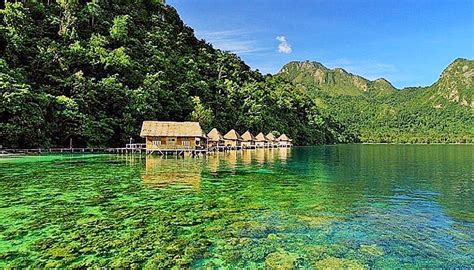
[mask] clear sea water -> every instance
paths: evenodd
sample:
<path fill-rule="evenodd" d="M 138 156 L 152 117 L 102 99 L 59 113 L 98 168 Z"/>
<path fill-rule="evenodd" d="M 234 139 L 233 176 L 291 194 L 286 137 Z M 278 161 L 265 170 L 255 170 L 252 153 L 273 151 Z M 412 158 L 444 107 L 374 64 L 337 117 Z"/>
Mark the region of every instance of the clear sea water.
<path fill-rule="evenodd" d="M 474 261 L 474 145 L 337 145 L 224 153 L 198 159 L 131 155 L 57 155 L 0 157 L 0 267 L 70 267 L 193 268 L 245 267 L 252 268 L 421 268 L 473 268 Z"/>

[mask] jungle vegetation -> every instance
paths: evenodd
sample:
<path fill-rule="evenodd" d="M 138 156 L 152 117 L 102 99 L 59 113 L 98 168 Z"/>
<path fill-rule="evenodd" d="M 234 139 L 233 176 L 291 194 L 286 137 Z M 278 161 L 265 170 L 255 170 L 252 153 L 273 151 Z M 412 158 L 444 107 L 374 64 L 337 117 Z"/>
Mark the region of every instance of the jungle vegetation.
<path fill-rule="evenodd" d="M 59 0 L 55 1 L 13 1 L 5 3 L 0 12 L 0 145 L 9 148 L 22 148 L 68 146 L 71 138 L 75 147 L 123 146 L 131 137 L 136 142 L 142 141 L 138 136 L 142 120 L 198 120 L 207 132 L 214 126 L 223 132 L 233 128 L 240 132 L 249 130 L 253 133 L 275 131 L 288 134 L 299 145 L 361 142 L 472 142 L 473 133 L 472 109 L 441 97 L 441 107 L 432 105 L 431 89 L 397 91 L 386 80 L 369 82 L 358 76 L 357 87 L 365 83 L 368 90 L 362 94 L 350 84 L 315 84 L 309 81 L 297 81 L 292 76 L 264 75 L 246 65 L 237 55 L 216 49 L 204 40 L 197 39 L 192 28 L 184 24 L 174 8 L 157 0 L 91 0 Z M 333 76 L 333 82 L 345 76 L 343 69 Z M 472 96 L 472 83 L 464 92 L 467 97 Z M 295 67 L 294 72 L 305 75 L 303 70 Z M 430 104 L 417 102 L 428 97 Z"/>
<path fill-rule="evenodd" d="M 211 44 L 196 38 L 192 29 L 184 24 L 174 8 L 156 0 L 130 1 L 123 0 L 117 1 L 96 0 L 90 1 L 63 0 L 59 1 L 18 1 L 7 3 L 0 16 L 0 141 L 3 147 L 34 147 L 67 146 L 72 138 L 74 146 L 123 146 L 131 137 L 140 142 L 138 135 L 143 120 L 199 120 L 206 131 L 214 127 L 224 132 L 234 127 L 237 131 L 269 132 L 274 131 L 287 133 L 297 144 L 335 143 L 354 140 L 350 135 L 345 134 L 343 127 L 329 117 L 323 117 L 309 97 L 290 83 L 269 75 L 265 76 L 250 69 L 237 55 L 212 48 Z"/>
<path fill-rule="evenodd" d="M 371 81 L 359 76 L 351 74 L 340 68 L 329 69 L 316 62 L 291 62 L 284 66 L 277 76 L 285 79 L 304 89 L 312 98 L 322 114 L 329 116 L 346 127 L 346 132 L 350 134 L 356 134 L 357 139 L 362 142 L 375 143 L 474 143 L 474 60 L 457 59 L 442 72 L 438 81 L 427 87 L 414 87 L 398 90 L 383 78 Z"/>

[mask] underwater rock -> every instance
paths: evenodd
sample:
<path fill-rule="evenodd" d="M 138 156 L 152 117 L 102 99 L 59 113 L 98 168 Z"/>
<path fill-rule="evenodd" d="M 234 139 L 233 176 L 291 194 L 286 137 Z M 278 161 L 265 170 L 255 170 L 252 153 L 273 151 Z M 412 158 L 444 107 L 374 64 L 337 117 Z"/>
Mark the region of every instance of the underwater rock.
<path fill-rule="evenodd" d="M 341 218 L 325 216 L 312 216 L 302 215 L 298 215 L 297 217 L 299 221 L 301 221 L 309 225 L 310 226 L 320 226 L 325 225 L 332 222 L 336 221 L 340 221 L 342 220 Z"/>
<path fill-rule="evenodd" d="M 50 249 L 49 249 L 47 253 L 50 257 L 55 258 L 63 258 L 67 257 L 72 256 L 73 252 L 74 251 L 67 247 L 55 247 Z"/>
<path fill-rule="evenodd" d="M 204 231 L 207 232 L 220 232 L 225 230 L 225 227 L 221 225 L 215 225 L 213 226 L 209 226 L 204 228 Z"/>
<path fill-rule="evenodd" d="M 253 221 L 239 221 L 229 225 L 232 230 L 232 234 L 237 236 L 246 237 L 266 237 L 271 229 L 270 227 L 269 227 L 265 224 Z"/>
<path fill-rule="evenodd" d="M 360 248 L 360 252 L 368 254 L 376 257 L 383 256 L 385 253 L 383 249 L 375 244 L 371 245 L 361 245 Z"/>
<path fill-rule="evenodd" d="M 297 267 L 298 266 L 298 262 L 300 258 L 297 254 L 288 252 L 281 250 L 276 252 L 275 252 L 268 255 L 265 259 L 265 267 L 271 269 L 293 269 Z"/>
<path fill-rule="evenodd" d="M 302 247 L 301 247 L 307 256 L 312 262 L 316 262 L 321 259 L 329 256 L 333 256 L 335 253 L 334 247 L 332 246 L 304 246 Z"/>
<path fill-rule="evenodd" d="M 332 257 L 328 257 L 324 259 L 317 262 L 314 266 L 315 268 L 320 269 L 366 269 L 367 267 L 358 262 L 359 261 Z"/>

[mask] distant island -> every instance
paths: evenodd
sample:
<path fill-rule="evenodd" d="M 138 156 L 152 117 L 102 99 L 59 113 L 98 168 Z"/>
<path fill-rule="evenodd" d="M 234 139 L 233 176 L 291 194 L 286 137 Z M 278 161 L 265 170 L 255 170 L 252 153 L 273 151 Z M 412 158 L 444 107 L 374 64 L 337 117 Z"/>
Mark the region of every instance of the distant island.
<path fill-rule="evenodd" d="M 144 120 L 198 121 L 207 133 L 212 126 L 224 131 L 234 128 L 240 132 L 267 132 L 277 130 L 293 138 L 294 145 L 328 144 L 361 142 L 380 143 L 474 143 L 474 60 L 457 59 L 443 71 L 438 81 L 428 87 L 396 89 L 385 78 L 372 81 L 337 68 L 329 69 L 320 63 L 307 61 L 287 63 L 277 75 L 265 75 L 251 69 L 237 55 L 216 49 L 204 40 L 197 39 L 192 28 L 184 24 L 174 8 L 159 1 L 141 1 L 125 4 L 72 1 L 28 2 L 7 3 L 0 16 L 0 145 L 9 148 L 22 148 L 68 146 L 72 140 L 75 146 L 120 146 L 128 142 L 130 138 L 138 142 L 141 125 Z"/>

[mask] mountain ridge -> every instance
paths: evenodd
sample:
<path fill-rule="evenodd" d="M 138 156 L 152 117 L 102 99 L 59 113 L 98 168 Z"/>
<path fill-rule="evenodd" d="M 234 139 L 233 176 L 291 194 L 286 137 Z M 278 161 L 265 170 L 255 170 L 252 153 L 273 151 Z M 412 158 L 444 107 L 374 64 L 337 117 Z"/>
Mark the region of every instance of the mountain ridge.
<path fill-rule="evenodd" d="M 292 61 L 284 65 L 276 75 L 295 83 L 315 87 L 330 94 L 341 95 L 348 95 L 355 96 L 367 94 L 384 95 L 390 94 L 398 90 L 389 81 L 384 78 L 379 78 L 375 80 L 370 80 L 359 75 L 351 73 L 342 68 L 338 67 L 332 69 L 328 68 L 319 62 L 306 60 L 307 61 Z"/>
<path fill-rule="evenodd" d="M 463 58 L 457 58 L 443 70 L 439 77 L 439 79 L 430 87 L 433 88 L 432 95 L 429 99 L 435 100 L 441 97 L 451 102 L 474 109 L 474 60 L 471 60 Z"/>
<path fill-rule="evenodd" d="M 419 143 L 442 142 L 471 142 L 474 137 L 474 119 L 473 115 L 474 107 L 473 95 L 474 91 L 474 60 L 458 58 L 444 69 L 436 82 L 429 86 L 421 87 L 407 87 L 399 90 L 394 87 L 385 79 L 378 79 L 371 81 L 360 76 L 347 72 L 341 68 L 329 69 L 319 62 L 304 61 L 300 62 L 293 61 L 285 65 L 277 75 L 282 78 L 305 90 L 320 110 L 346 127 L 348 132 L 357 135 L 361 142 L 411 142 Z"/>
<path fill-rule="evenodd" d="M 313 88 L 331 95 L 339 95 L 356 96 L 370 94 L 378 96 L 386 96 L 410 89 L 414 89 L 414 87 L 406 87 L 402 89 L 397 89 L 386 78 L 379 78 L 374 80 L 370 80 L 359 75 L 351 73 L 342 68 L 338 67 L 331 69 L 316 61 L 304 60 L 306 61 L 292 61 L 284 65 L 276 75 L 297 84 L 301 84 L 307 88 Z M 430 100 L 439 102 L 440 98 L 467 107 L 474 108 L 474 60 L 462 58 L 457 58 L 446 67 L 441 73 L 437 81 L 429 86 L 419 88 L 431 92 Z M 434 106 L 441 107 L 440 103 Z"/>

